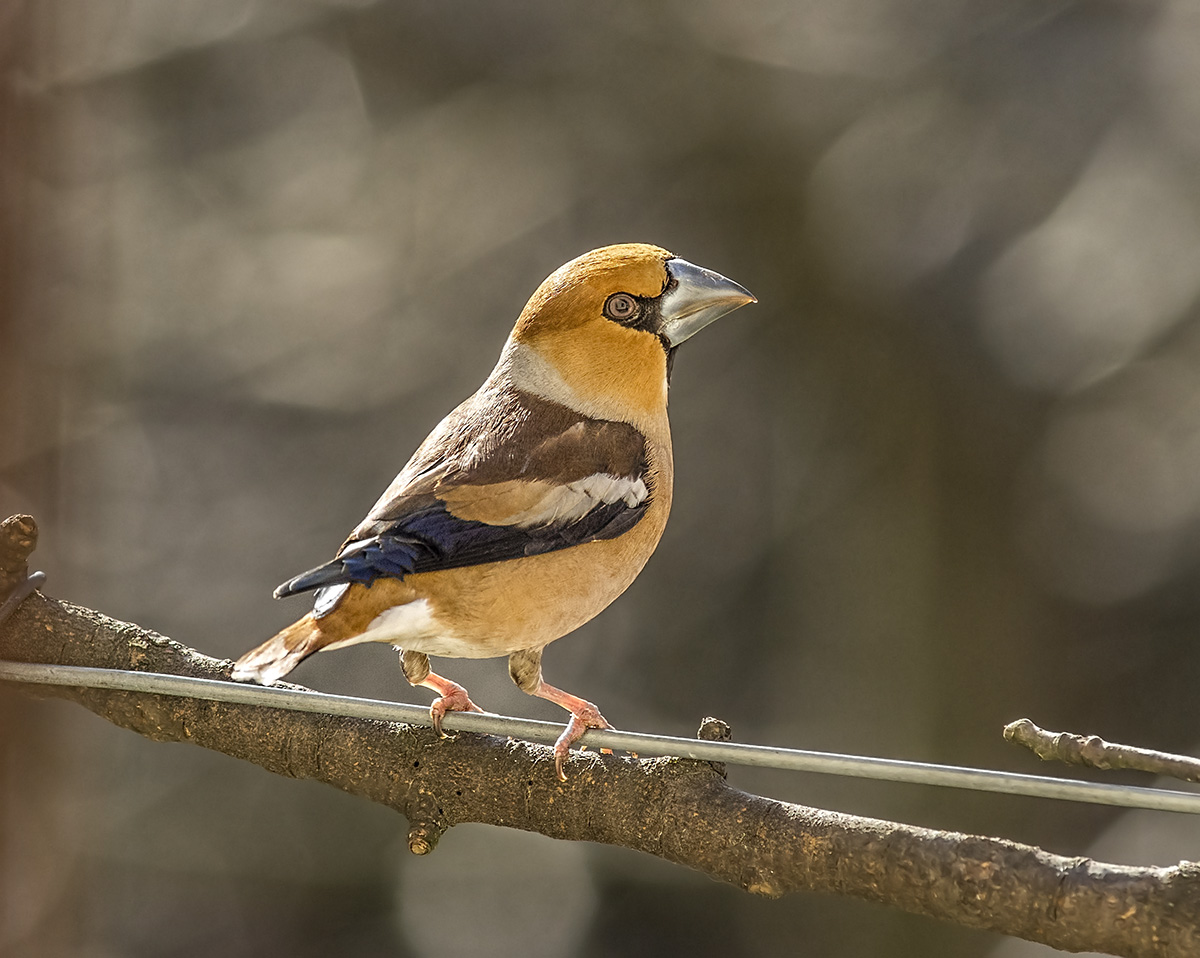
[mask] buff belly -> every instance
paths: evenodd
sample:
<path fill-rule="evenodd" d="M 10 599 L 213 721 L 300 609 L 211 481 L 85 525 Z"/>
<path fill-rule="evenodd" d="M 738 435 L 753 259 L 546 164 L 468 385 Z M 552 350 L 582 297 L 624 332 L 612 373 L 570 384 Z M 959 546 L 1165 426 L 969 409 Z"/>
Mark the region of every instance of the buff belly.
<path fill-rule="evenodd" d="M 404 580 L 379 579 L 370 587 L 354 584 L 342 599 L 337 610 L 317 623 L 330 639 L 322 648 L 329 649 L 365 642 L 385 642 L 430 655 L 463 658 L 489 658 L 540 647 L 580 627 L 604 609 L 633 582 L 657 544 L 666 520 L 652 507 L 634 529 L 615 540 L 598 541 L 539 556 L 408 576 Z"/>

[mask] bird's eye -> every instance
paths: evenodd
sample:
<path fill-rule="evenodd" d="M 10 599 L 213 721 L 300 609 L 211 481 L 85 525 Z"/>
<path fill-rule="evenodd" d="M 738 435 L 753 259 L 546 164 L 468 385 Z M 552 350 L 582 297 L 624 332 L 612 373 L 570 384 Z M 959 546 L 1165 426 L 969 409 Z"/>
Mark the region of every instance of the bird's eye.
<path fill-rule="evenodd" d="M 620 292 L 609 297 L 604 306 L 604 315 L 614 321 L 624 323 L 636 316 L 639 310 L 638 301 L 628 293 Z"/>

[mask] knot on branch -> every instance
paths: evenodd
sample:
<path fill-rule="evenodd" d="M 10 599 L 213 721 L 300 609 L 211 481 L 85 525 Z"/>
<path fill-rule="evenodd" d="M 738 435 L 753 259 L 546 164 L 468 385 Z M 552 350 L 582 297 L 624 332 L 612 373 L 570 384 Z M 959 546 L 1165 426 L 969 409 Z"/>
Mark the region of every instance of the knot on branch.
<path fill-rule="evenodd" d="M 28 575 L 28 559 L 36 547 L 38 536 L 38 526 L 33 516 L 18 514 L 9 517 L 0 522 L 0 600 L 9 595 L 17 585 L 25 581 Z"/>
<path fill-rule="evenodd" d="M 714 717 L 705 717 L 702 722 L 697 734 L 698 739 L 710 741 L 730 741 L 732 737 L 731 727 L 724 721 Z"/>
<path fill-rule="evenodd" d="M 36 546 L 38 531 L 36 522 L 30 515 L 17 514 L 0 522 L 0 624 L 9 617 L 23 601 L 45 581 L 45 574 L 40 572 L 29 573 L 27 561 Z"/>
<path fill-rule="evenodd" d="M 697 733 L 697 739 L 708 741 L 731 741 L 732 733 L 729 724 L 717 718 L 709 716 L 704 718 Z M 727 777 L 726 763 L 720 762 L 710 762 L 709 765 L 723 778 Z"/>
<path fill-rule="evenodd" d="M 445 830 L 444 826 L 426 822 L 410 822 L 408 834 L 408 843 L 409 851 L 415 855 L 426 855 L 434 849 Z"/>
<path fill-rule="evenodd" d="M 435 798 L 422 788 L 417 799 L 403 810 L 409 822 L 409 828 L 407 838 L 409 851 L 415 855 L 427 855 L 434 849 L 442 836 L 449 827 Z"/>

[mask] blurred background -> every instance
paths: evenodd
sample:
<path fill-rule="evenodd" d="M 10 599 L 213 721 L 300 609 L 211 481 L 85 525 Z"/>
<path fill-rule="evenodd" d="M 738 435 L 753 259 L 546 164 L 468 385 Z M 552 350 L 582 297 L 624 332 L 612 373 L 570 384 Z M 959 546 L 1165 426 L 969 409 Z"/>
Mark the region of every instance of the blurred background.
<path fill-rule="evenodd" d="M 48 592 L 160 631 L 215 656 L 236 656 L 303 612 L 305 601 L 273 602 L 274 585 L 328 557 L 433 425 L 486 377 L 521 305 L 546 274 L 590 247 L 629 240 L 652 241 L 747 285 L 760 299 L 681 349 L 671 391 L 678 475 L 674 515 L 658 554 L 622 601 L 545 656 L 549 680 L 597 702 L 617 727 L 690 736 L 706 714 L 728 720 L 738 741 L 1047 772 L 999 737 L 1014 717 L 1167 750 L 1195 750 L 1200 641 L 1200 11 L 1191 0 L 682 0 L 491 3 L 474 0 L 11 0 L 0 6 L 0 514 L 34 513 Z M 0 953 L 9 956 L 613 955 L 1036 956 L 1044 950 L 854 902 L 805 895 L 771 903 L 632 853 L 481 827 L 454 828 L 427 860 L 407 854 L 401 817 L 321 785 L 289 781 L 197 748 L 153 744 L 71 706 L 0 692 Z M 1200 858 L 1195 823 L 1177 817 L 730 768 L 734 785 L 789 801 L 1004 837 L 1134 865 Z M 323 690 L 419 702 L 384 645 L 309 659 L 295 680 Z M 489 709 L 559 721 L 562 710 L 520 694 L 497 661 L 441 663 Z"/>

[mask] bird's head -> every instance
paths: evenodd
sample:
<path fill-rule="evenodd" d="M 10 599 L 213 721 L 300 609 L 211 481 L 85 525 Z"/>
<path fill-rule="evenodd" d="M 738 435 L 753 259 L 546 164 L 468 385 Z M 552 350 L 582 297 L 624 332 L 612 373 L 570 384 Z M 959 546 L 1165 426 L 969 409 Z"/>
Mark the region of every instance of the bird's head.
<path fill-rule="evenodd" d="M 679 344 L 716 319 L 757 299 L 739 284 L 690 263 L 661 248 L 644 244 L 624 244 L 595 249 L 560 267 L 543 282 L 526 305 L 512 333 L 504 355 L 515 384 L 595 416 L 635 421 L 664 410 L 671 355 Z"/>

